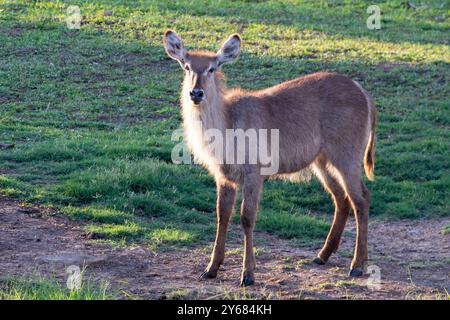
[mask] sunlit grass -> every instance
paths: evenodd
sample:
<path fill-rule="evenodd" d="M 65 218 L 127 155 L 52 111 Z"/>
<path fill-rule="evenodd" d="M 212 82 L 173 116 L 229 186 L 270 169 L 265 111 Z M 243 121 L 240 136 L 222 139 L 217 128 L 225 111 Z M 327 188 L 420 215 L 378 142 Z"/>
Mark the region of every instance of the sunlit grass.
<path fill-rule="evenodd" d="M 70 290 L 56 281 L 42 278 L 34 279 L 8 278 L 0 279 L 0 300 L 103 300 L 114 299 L 113 295 L 109 293 L 106 285 L 96 286 L 90 283 L 82 283 L 80 288 L 77 290 Z"/>
<path fill-rule="evenodd" d="M 444 235 L 449 235 L 450 233 L 450 224 L 448 225 L 442 229 L 441 233 Z"/>

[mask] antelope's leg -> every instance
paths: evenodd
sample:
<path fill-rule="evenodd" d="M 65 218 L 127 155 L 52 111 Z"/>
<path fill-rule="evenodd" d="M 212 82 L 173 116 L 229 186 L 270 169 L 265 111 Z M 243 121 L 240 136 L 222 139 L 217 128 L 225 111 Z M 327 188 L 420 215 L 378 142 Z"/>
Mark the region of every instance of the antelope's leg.
<path fill-rule="evenodd" d="M 216 278 L 218 270 L 224 259 L 226 237 L 229 221 L 234 207 L 236 192 L 236 185 L 226 181 L 219 181 L 217 184 L 217 224 L 215 244 L 213 249 L 210 262 L 205 270 L 200 277 L 205 278 Z"/>
<path fill-rule="evenodd" d="M 351 269 L 349 273 L 350 276 L 361 276 L 364 272 L 368 258 L 368 219 L 370 204 L 370 193 L 362 181 L 360 181 L 362 193 L 362 196 L 352 198 L 353 208 L 357 224 L 357 235 L 354 256 L 351 265 Z"/>
<path fill-rule="evenodd" d="M 348 218 L 351 206 L 344 189 L 339 183 L 338 181 L 325 166 L 318 166 L 314 167 L 314 171 L 324 187 L 332 196 L 335 206 L 334 218 L 329 232 L 323 247 L 318 254 L 317 258 L 313 261 L 318 264 L 323 264 L 327 262 L 331 254 L 337 250 L 339 246 L 342 234 L 344 230 L 346 222 Z"/>
<path fill-rule="evenodd" d="M 259 176 L 255 175 L 255 176 L 246 178 L 243 189 L 243 198 L 241 206 L 241 223 L 244 234 L 244 250 L 243 267 L 240 284 L 242 286 L 252 285 L 254 282 L 254 270 L 256 265 L 254 253 L 253 234 L 259 203 L 263 183 L 263 179 Z"/>
<path fill-rule="evenodd" d="M 360 172 L 355 170 L 352 174 L 343 174 L 347 194 L 350 200 L 355 217 L 357 230 L 357 234 L 354 255 L 351 265 L 349 276 L 359 276 L 363 275 L 366 262 L 368 258 L 367 240 L 368 238 L 368 218 L 370 203 L 370 194 L 361 179 Z"/>
<path fill-rule="evenodd" d="M 335 200 L 335 209 L 333 221 L 325 242 L 324 245 L 318 254 L 318 258 L 323 263 L 327 262 L 332 253 L 336 252 L 339 246 L 340 242 L 350 210 L 350 204 L 348 200 L 344 198 L 340 198 L 343 199 L 339 202 Z"/>

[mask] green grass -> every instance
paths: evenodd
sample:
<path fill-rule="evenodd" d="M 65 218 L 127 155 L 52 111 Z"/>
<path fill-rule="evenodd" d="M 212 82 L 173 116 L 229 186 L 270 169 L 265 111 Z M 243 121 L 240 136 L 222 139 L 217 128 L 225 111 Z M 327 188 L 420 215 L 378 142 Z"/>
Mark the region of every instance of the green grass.
<path fill-rule="evenodd" d="M 114 299 L 113 295 L 107 292 L 107 288 L 105 286 L 97 287 L 89 283 L 83 283 L 80 289 L 76 290 L 69 290 L 56 281 L 42 278 L 36 279 L 4 278 L 0 280 L 0 300 L 103 300 Z"/>
<path fill-rule="evenodd" d="M 450 235 L 450 224 L 448 225 L 441 230 L 441 233 L 444 235 Z"/>
<path fill-rule="evenodd" d="M 98 237 L 115 241 L 141 241 L 152 245 L 191 245 L 214 239 L 215 200 L 214 181 L 198 166 L 176 165 L 171 162 L 172 131 L 180 127 L 179 91 L 182 74 L 178 64 L 167 58 L 161 44 L 162 32 L 169 27 L 176 29 L 188 47 L 214 50 L 231 33 L 240 31 L 244 40 L 243 52 L 237 64 L 224 67 L 230 86 L 257 89 L 320 70 L 337 71 L 358 80 L 376 99 L 379 116 L 377 139 L 376 182 L 367 184 L 372 193 L 372 216 L 407 218 L 449 216 L 450 210 L 449 191 L 450 89 L 449 8 L 447 1 L 414 1 L 428 6 L 419 10 L 406 9 L 402 1 L 378 1 L 382 14 L 382 29 L 377 31 L 366 29 L 367 8 L 373 2 L 352 0 L 330 1 L 149 1 L 74 1 L 81 9 L 83 20 L 81 30 L 69 30 L 64 23 L 67 4 L 60 1 L 0 1 L 0 143 L 15 143 L 15 148 L 0 151 L 0 192 L 9 196 L 47 205 L 72 218 L 88 221 L 87 231 Z M 275 181 L 266 184 L 257 228 L 301 242 L 324 238 L 328 227 L 322 218 L 333 211 L 331 202 L 316 180 L 305 186 Z M 105 8 L 113 15 L 103 15 Z"/>

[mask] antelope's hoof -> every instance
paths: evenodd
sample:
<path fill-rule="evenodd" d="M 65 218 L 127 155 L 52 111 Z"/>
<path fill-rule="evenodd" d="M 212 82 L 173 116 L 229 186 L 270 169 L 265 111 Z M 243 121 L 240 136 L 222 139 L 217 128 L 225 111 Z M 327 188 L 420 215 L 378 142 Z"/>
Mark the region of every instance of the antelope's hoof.
<path fill-rule="evenodd" d="M 320 265 L 324 265 L 326 262 L 319 257 L 314 258 L 312 261 L 314 264 Z"/>
<path fill-rule="evenodd" d="M 351 269 L 348 275 L 351 277 L 359 277 L 363 275 L 363 269 L 359 267 L 354 267 L 356 268 Z"/>
<path fill-rule="evenodd" d="M 254 276 L 252 275 L 247 274 L 243 274 L 241 278 L 240 285 L 242 287 L 244 287 L 249 286 L 254 284 Z"/>
<path fill-rule="evenodd" d="M 215 271 L 209 271 L 205 270 L 200 276 L 200 279 L 213 279 L 217 277 L 217 271 L 213 272 Z"/>

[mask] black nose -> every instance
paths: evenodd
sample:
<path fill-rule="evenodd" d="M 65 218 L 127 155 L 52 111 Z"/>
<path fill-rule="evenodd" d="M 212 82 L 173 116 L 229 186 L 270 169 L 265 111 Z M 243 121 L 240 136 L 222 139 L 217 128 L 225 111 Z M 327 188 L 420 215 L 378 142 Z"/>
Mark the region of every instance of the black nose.
<path fill-rule="evenodd" d="M 204 91 L 201 89 L 194 89 L 190 92 L 190 96 L 192 100 L 196 103 L 200 102 L 204 97 Z"/>

